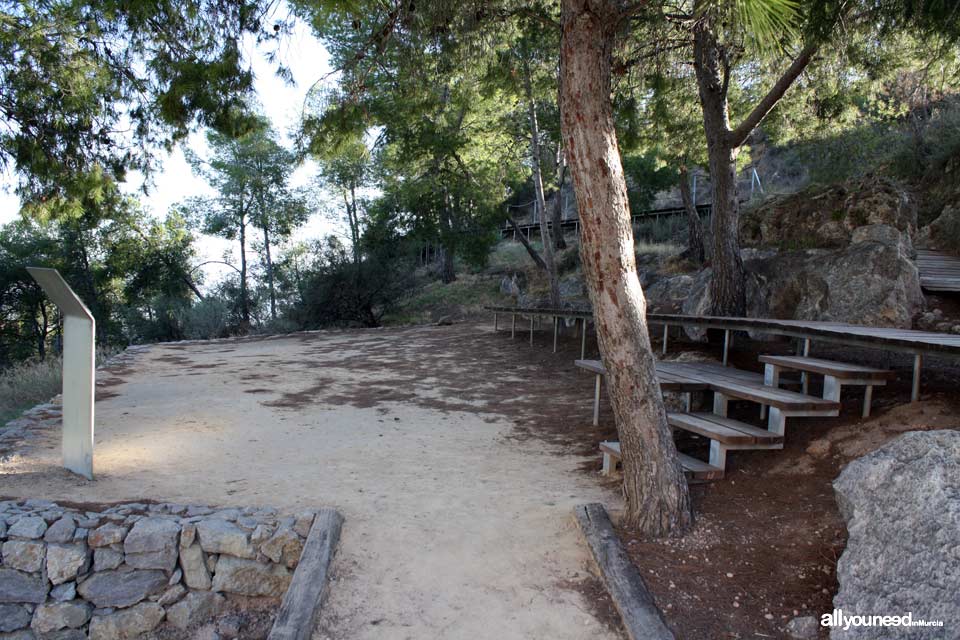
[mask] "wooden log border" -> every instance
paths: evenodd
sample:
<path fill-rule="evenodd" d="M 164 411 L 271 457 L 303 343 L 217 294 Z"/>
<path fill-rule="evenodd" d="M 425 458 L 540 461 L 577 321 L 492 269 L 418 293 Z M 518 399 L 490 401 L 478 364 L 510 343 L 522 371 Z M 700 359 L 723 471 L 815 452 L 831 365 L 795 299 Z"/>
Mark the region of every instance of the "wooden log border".
<path fill-rule="evenodd" d="M 574 513 L 575 519 L 590 549 L 599 571 L 601 578 L 619 613 L 629 640 L 674 640 L 675 636 L 667 626 L 640 574 L 627 555 L 603 505 L 598 503 L 575 506 Z"/>
<path fill-rule="evenodd" d="M 282 600 L 280 608 L 267 640 L 310 640 L 320 613 L 330 566 L 338 543 L 344 518 L 334 509 L 325 508 L 318 511 L 306 540 L 299 562 L 289 586 Z"/>

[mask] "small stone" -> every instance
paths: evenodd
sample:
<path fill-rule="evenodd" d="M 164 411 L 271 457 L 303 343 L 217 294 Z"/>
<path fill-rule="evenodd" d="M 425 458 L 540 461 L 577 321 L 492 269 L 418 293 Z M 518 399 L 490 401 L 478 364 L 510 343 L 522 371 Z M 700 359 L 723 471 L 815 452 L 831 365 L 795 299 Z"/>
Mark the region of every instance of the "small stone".
<path fill-rule="evenodd" d="M 158 600 L 158 604 L 164 607 L 168 607 L 182 598 L 188 591 L 180 584 L 176 584 L 165 591 Z"/>
<path fill-rule="evenodd" d="M 183 575 L 182 569 L 178 568 L 173 573 L 170 577 L 169 582 L 168 580 L 168 585 L 171 586 L 175 585 L 181 582 Z"/>
<path fill-rule="evenodd" d="M 171 624 L 179 629 L 184 630 L 206 621 L 215 616 L 222 608 L 225 598 L 219 594 L 211 592 L 190 592 L 181 600 L 169 608 L 167 612 L 167 619 Z"/>
<path fill-rule="evenodd" d="M 12 538 L 17 537 L 31 539 L 38 539 L 42 537 L 47 529 L 47 525 L 43 518 L 35 516 L 21 517 L 14 525 L 9 528 L 8 536 Z"/>
<path fill-rule="evenodd" d="M 3 565 L 11 568 L 30 573 L 40 571 L 43 565 L 45 548 L 42 542 L 38 542 L 26 540 L 9 540 L 2 545 Z"/>
<path fill-rule="evenodd" d="M 206 565 L 208 570 L 211 574 L 215 573 L 217 564 L 218 562 L 219 556 L 215 554 L 207 554 L 206 561 Z"/>
<path fill-rule="evenodd" d="M 301 512 L 295 516 L 296 519 L 292 529 L 303 538 L 307 538 L 316 513 L 308 511 L 306 512 Z"/>
<path fill-rule="evenodd" d="M 786 631 L 789 637 L 799 640 L 814 640 L 818 637 L 820 626 L 818 619 L 814 616 L 805 616 L 801 617 L 796 617 L 789 621 L 786 627 Z"/>
<path fill-rule="evenodd" d="M 180 566 L 183 572 L 184 581 L 186 585 L 192 589 L 210 589 L 212 583 L 210 573 L 207 567 L 203 551 L 198 543 L 187 548 L 180 550 Z"/>
<path fill-rule="evenodd" d="M 93 568 L 95 572 L 115 569 L 121 565 L 123 561 L 123 553 L 109 548 L 97 548 L 94 552 L 94 563 Z"/>
<path fill-rule="evenodd" d="M 270 538 L 273 532 L 271 527 L 262 524 L 256 526 L 251 535 L 251 542 L 255 544 L 259 544 Z"/>
<path fill-rule="evenodd" d="M 161 570 L 135 570 L 131 571 L 113 570 L 95 573 L 78 586 L 78 593 L 85 599 L 91 602 L 98 608 L 111 607 L 128 607 L 142 601 L 149 596 L 160 592 L 166 587 L 167 577 Z"/>
<path fill-rule="evenodd" d="M 202 549 L 208 553 L 226 554 L 240 558 L 254 558 L 256 553 L 248 539 L 247 533 L 232 523 L 225 520 L 215 519 L 201 521 L 197 527 L 198 538 Z"/>
<path fill-rule="evenodd" d="M 180 527 L 176 522 L 160 518 L 145 518 L 138 521 L 126 536 L 124 543 L 125 560 L 128 565 L 142 569 L 160 569 L 166 571 L 172 571 L 176 564 L 178 541 Z"/>
<path fill-rule="evenodd" d="M 88 544 L 92 547 L 106 547 L 123 541 L 127 531 L 126 528 L 112 523 L 108 523 L 95 529 L 88 534 Z"/>
<path fill-rule="evenodd" d="M 34 612 L 31 627 L 37 633 L 44 634 L 66 628 L 75 629 L 80 628 L 90 619 L 92 608 L 89 604 L 81 602 L 63 602 L 65 603 L 46 604 L 38 606 Z"/>
<path fill-rule="evenodd" d="M 261 545 L 261 552 L 274 563 L 282 563 L 289 568 L 294 568 L 297 564 L 303 548 L 302 540 L 293 529 L 284 527 L 277 530 L 269 540 Z"/>
<path fill-rule="evenodd" d="M 46 563 L 49 580 L 56 585 L 75 579 L 81 572 L 89 567 L 89 554 L 87 548 L 81 545 L 74 546 L 56 545 L 48 545 Z"/>
<path fill-rule="evenodd" d="M 40 604 L 46 601 L 49 588 L 47 581 L 40 576 L 36 576 L 18 571 L 10 568 L 2 567 L 0 571 L 0 603 L 25 603 Z"/>
<path fill-rule="evenodd" d="M 18 604 L 0 604 L 0 633 L 10 632 L 25 628 L 30 624 L 31 618 L 31 614 L 22 606 Z"/>
<path fill-rule="evenodd" d="M 772 620 L 774 618 L 773 614 L 769 613 L 764 614 L 764 618 L 768 620 Z"/>
<path fill-rule="evenodd" d="M 73 539 L 74 542 L 85 542 L 89 531 L 87 528 L 78 527 L 74 530 Z"/>
<path fill-rule="evenodd" d="M 68 582 L 56 586 L 51 590 L 50 597 L 59 602 L 64 602 L 72 600 L 76 597 L 76 582 Z"/>
<path fill-rule="evenodd" d="M 65 544 L 73 541 L 76 528 L 73 518 L 69 515 L 65 515 L 53 523 L 47 530 L 44 536 L 44 540 L 48 542 Z"/>
<path fill-rule="evenodd" d="M 142 603 L 127 609 L 106 615 L 94 615 L 91 619 L 89 629 L 89 640 L 126 640 L 136 638 L 153 630 L 160 624 L 164 617 L 164 609 L 156 603 Z"/>
<path fill-rule="evenodd" d="M 229 556 L 220 556 L 212 587 L 214 591 L 226 592 L 250 596 L 280 597 L 284 595 L 292 577 L 292 573 L 284 567 L 277 565 L 264 565 L 255 561 L 236 558 Z"/>

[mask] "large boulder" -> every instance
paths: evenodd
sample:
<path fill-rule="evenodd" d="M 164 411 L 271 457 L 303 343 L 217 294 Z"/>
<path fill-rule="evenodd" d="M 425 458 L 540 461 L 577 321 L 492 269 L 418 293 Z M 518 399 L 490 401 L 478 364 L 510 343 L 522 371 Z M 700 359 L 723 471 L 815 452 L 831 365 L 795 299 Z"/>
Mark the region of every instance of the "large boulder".
<path fill-rule="evenodd" d="M 837 570 L 839 589 L 833 604 L 846 616 L 877 615 L 900 616 L 910 613 L 914 620 L 941 620 L 945 626 L 938 631 L 954 634 L 960 621 L 960 518 L 960 432 L 944 430 L 908 433 L 848 465 L 834 483 L 837 500 L 849 533 L 847 547 L 838 562 Z M 846 629 L 834 627 L 831 632 L 832 639 L 881 638 L 903 638 L 906 630 L 900 627 L 852 627 Z M 934 628 L 932 637 L 945 637 Z"/>
<path fill-rule="evenodd" d="M 818 250 L 782 253 L 772 257 L 747 261 L 745 267 L 748 272 L 748 316 L 843 322 L 873 326 L 910 328 L 913 316 L 922 308 L 923 301 L 918 272 L 910 256 L 908 240 L 894 228 L 886 225 L 870 225 L 859 229 L 851 235 L 852 243 L 845 248 L 832 251 Z"/>
<path fill-rule="evenodd" d="M 918 235 L 917 246 L 927 249 L 948 252 L 960 255 L 960 208 L 948 205 L 943 210 L 940 215 L 927 226 L 921 229 Z"/>

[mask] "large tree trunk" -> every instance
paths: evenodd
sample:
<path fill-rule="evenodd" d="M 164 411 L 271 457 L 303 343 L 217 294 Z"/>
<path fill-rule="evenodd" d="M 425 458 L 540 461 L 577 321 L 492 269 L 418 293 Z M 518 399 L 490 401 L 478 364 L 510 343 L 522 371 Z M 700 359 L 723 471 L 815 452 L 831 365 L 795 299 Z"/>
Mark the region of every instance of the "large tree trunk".
<path fill-rule="evenodd" d="M 679 187 L 683 204 L 686 211 L 688 222 L 688 243 L 687 252 L 691 259 L 701 264 L 705 261 L 705 252 L 703 234 L 703 225 L 694 203 L 691 191 L 689 173 L 685 164 L 681 162 L 679 174 Z"/>
<path fill-rule="evenodd" d="M 561 308 L 561 300 L 558 275 L 554 255 L 554 242 L 550 232 L 546 208 L 541 166 L 541 151 L 539 127 L 536 111 L 536 104 L 533 96 L 529 66 L 524 59 L 524 85 L 528 106 L 528 114 L 531 133 L 532 178 L 534 183 L 536 198 L 536 204 L 543 248 L 543 256 L 549 282 L 551 307 L 557 309 Z M 555 231 L 559 231 L 559 227 L 555 227 Z"/>
<path fill-rule="evenodd" d="M 627 190 L 617 143 L 611 100 L 611 56 L 618 20 L 616 0 L 562 0 L 562 12 L 560 105 L 563 140 L 575 189 L 582 227 L 580 252 L 597 328 L 601 356 L 608 372 L 607 384 L 621 442 L 627 510 L 624 523 L 652 536 L 682 533 L 693 521 L 688 489 L 667 422 L 646 323 L 646 305 L 636 268 Z"/>
<path fill-rule="evenodd" d="M 737 193 L 736 164 L 738 149 L 731 144 L 727 93 L 729 78 L 729 64 L 713 30 L 710 10 L 694 27 L 694 63 L 707 143 L 712 190 L 712 233 L 713 239 L 712 260 L 713 274 L 710 286 L 711 314 L 721 316 L 743 316 L 746 312 L 744 272 L 739 239 L 739 203 Z"/>

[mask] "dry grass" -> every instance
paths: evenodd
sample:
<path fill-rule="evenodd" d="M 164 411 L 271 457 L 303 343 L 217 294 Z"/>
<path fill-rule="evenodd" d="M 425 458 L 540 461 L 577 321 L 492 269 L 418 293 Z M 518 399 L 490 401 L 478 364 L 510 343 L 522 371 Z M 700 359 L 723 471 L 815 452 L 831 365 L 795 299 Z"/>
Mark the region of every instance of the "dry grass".
<path fill-rule="evenodd" d="M 0 426 L 20 415 L 23 411 L 37 404 L 46 402 L 61 392 L 61 379 L 62 363 L 60 357 L 48 357 L 44 360 L 30 360 L 18 363 L 0 372 Z M 97 365 L 119 352 L 116 347 L 100 347 L 97 351 Z"/>

